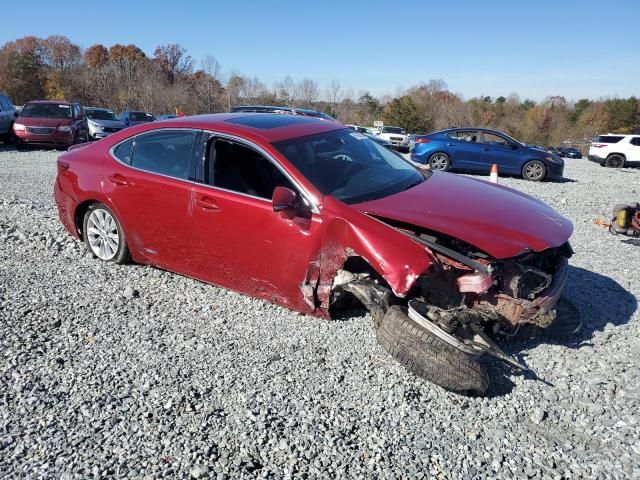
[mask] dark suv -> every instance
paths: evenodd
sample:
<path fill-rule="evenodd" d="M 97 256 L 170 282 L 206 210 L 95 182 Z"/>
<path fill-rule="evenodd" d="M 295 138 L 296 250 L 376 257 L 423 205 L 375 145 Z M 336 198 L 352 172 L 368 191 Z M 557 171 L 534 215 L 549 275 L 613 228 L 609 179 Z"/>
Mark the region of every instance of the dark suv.
<path fill-rule="evenodd" d="M 14 105 L 6 94 L 0 93 L 0 141 L 8 142 L 11 137 L 11 133 L 14 121 L 17 114 Z"/>
<path fill-rule="evenodd" d="M 22 108 L 13 126 L 14 142 L 18 148 L 30 145 L 40 145 L 66 148 L 71 145 L 88 141 L 88 126 L 86 114 L 80 104 L 63 101 L 48 101 L 40 100 L 26 103 Z"/>

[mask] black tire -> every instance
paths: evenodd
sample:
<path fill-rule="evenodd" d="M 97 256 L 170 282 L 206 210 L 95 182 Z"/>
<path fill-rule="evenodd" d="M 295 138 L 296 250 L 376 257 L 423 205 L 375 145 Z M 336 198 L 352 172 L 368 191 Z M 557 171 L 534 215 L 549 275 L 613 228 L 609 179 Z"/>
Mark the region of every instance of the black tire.
<path fill-rule="evenodd" d="M 437 337 L 418 325 L 408 317 L 406 307 L 391 306 L 375 331 L 378 341 L 381 345 L 391 356 L 408 370 L 418 376 L 447 390 L 465 395 L 482 396 L 487 390 L 489 383 L 488 376 L 483 366 L 475 359 Z"/>
<path fill-rule="evenodd" d="M 603 166 L 610 168 L 623 168 L 625 164 L 625 158 L 623 155 L 617 154 L 610 154 L 606 159 L 603 164 Z"/>
<path fill-rule="evenodd" d="M 428 163 L 431 169 L 431 170 L 448 171 L 450 168 L 451 164 L 449 156 L 443 152 L 436 152 L 429 157 Z"/>
<path fill-rule="evenodd" d="M 532 160 L 524 164 L 522 171 L 522 177 L 527 180 L 532 181 L 540 181 L 545 179 L 547 175 L 547 169 L 545 165 L 542 161 L 536 160 Z"/>
<path fill-rule="evenodd" d="M 107 207 L 100 203 L 95 203 L 90 205 L 84 215 L 82 232 L 84 241 L 90 254 L 96 258 L 106 262 L 110 262 L 118 264 L 130 263 L 131 259 L 124 232 L 120 223 L 115 214 Z M 91 245 L 88 232 L 88 224 L 91 214 L 98 210 L 102 210 L 108 213 L 114 220 L 117 229 L 118 241 L 118 245 L 114 255 L 110 258 L 100 258 L 94 251 Z"/>

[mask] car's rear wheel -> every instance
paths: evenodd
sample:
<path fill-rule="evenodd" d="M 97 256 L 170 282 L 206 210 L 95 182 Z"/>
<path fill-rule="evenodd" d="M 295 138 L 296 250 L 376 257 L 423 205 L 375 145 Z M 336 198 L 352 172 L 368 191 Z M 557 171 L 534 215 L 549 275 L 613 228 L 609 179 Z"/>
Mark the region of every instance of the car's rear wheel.
<path fill-rule="evenodd" d="M 114 213 L 107 207 L 101 203 L 96 203 L 89 206 L 84 216 L 83 227 L 83 234 L 84 240 L 88 248 L 92 255 L 103 261 L 116 263 L 120 264 L 128 262 L 130 258 L 125 236 L 122 228 Z"/>
<path fill-rule="evenodd" d="M 428 163 L 431 169 L 431 170 L 435 170 L 446 171 L 450 168 L 450 160 L 449 156 L 445 153 L 441 152 L 437 152 L 430 156 Z"/>
<path fill-rule="evenodd" d="M 406 308 L 398 306 L 391 306 L 376 329 L 376 335 L 380 344 L 388 353 L 408 370 L 418 376 L 443 388 L 457 393 L 480 396 L 486 392 L 489 384 L 488 376 L 484 368 L 476 359 L 439 338 L 409 318 Z"/>
<path fill-rule="evenodd" d="M 625 157 L 619 154 L 610 154 L 606 159 L 603 165 L 606 167 L 613 168 L 623 168 L 625 164 Z"/>
<path fill-rule="evenodd" d="M 527 180 L 534 181 L 541 181 L 546 177 L 547 171 L 546 167 L 543 162 L 537 160 L 533 160 L 528 162 L 523 166 L 522 173 L 523 178 Z"/>

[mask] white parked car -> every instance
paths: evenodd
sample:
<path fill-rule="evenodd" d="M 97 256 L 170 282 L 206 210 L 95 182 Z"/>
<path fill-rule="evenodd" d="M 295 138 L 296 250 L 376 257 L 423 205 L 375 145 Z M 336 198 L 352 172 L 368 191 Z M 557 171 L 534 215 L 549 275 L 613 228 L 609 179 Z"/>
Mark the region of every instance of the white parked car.
<path fill-rule="evenodd" d="M 348 124 L 347 127 L 355 131 L 365 134 L 369 135 L 373 135 L 375 134 L 374 130 L 370 128 L 357 125 L 354 125 Z"/>
<path fill-rule="evenodd" d="M 391 142 L 394 148 L 394 149 L 405 152 L 409 152 L 409 137 L 404 129 L 399 127 L 389 126 L 383 126 L 380 131 L 375 135 L 377 136 Z"/>
<path fill-rule="evenodd" d="M 598 136 L 591 144 L 588 155 L 588 159 L 606 167 L 617 168 L 621 168 L 630 163 L 640 162 L 640 135 L 607 134 Z"/>

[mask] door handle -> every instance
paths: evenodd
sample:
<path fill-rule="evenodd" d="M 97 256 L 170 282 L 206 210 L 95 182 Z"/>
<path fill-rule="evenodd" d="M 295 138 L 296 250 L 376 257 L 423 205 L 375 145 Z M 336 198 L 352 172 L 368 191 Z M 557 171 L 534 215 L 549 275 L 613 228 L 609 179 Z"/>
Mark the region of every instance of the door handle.
<path fill-rule="evenodd" d="M 206 196 L 196 200 L 195 204 L 205 210 L 212 211 L 216 211 L 220 210 L 220 208 L 217 204 L 213 198 Z"/>
<path fill-rule="evenodd" d="M 491 149 L 486 147 L 484 147 L 483 150 L 486 151 L 491 151 Z"/>
<path fill-rule="evenodd" d="M 121 186 L 125 186 L 129 185 L 129 183 L 125 177 L 119 174 L 116 174 L 109 176 L 108 179 L 113 184 Z"/>
<path fill-rule="evenodd" d="M 446 143 L 448 144 L 446 145 L 451 147 L 456 145 L 453 143 Z"/>

